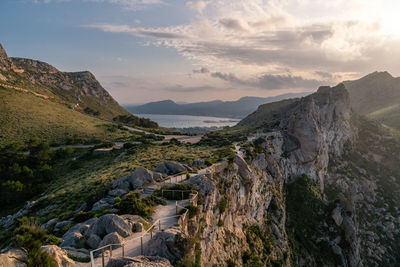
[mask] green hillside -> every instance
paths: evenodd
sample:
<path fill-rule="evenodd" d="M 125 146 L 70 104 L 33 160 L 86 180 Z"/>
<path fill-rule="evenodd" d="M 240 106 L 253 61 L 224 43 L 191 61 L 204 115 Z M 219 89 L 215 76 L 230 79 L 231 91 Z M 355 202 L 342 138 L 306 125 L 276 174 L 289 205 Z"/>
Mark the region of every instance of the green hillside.
<path fill-rule="evenodd" d="M 394 78 L 387 72 L 374 72 L 358 80 L 344 82 L 346 88 L 349 92 L 352 106 L 355 111 L 360 114 L 376 120 L 388 126 L 398 129 L 400 129 L 400 78 Z"/>
<path fill-rule="evenodd" d="M 58 144 L 65 143 L 70 139 L 78 137 L 84 141 L 93 141 L 97 140 L 102 141 L 112 140 L 121 138 L 125 139 L 131 136 L 129 132 L 116 129 L 113 124 L 90 117 L 72 109 L 65 105 L 27 93 L 7 88 L 0 86 L 0 147 L 13 142 L 23 143 L 32 138 L 36 138 L 40 140 Z"/>

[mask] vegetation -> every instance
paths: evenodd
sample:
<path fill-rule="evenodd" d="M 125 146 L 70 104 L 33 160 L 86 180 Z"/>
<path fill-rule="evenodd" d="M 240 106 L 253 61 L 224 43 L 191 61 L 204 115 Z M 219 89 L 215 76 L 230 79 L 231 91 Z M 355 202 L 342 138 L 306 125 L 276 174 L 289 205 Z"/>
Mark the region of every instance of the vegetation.
<path fill-rule="evenodd" d="M 114 207 L 118 209 L 118 214 L 130 214 L 139 215 L 146 218 L 150 218 L 153 212 L 153 207 L 159 205 L 166 205 L 167 203 L 162 199 L 155 196 L 146 197 L 142 200 L 139 193 L 128 193 L 124 199 L 118 198 L 115 199 Z"/>
<path fill-rule="evenodd" d="M 113 120 L 114 122 L 119 123 L 123 123 L 127 125 L 133 126 L 137 126 L 145 128 L 157 128 L 159 127 L 157 123 L 148 119 L 144 118 L 140 118 L 132 115 L 119 115 L 113 118 Z"/>
<path fill-rule="evenodd" d="M 56 144 L 62 144 L 71 143 L 70 139 L 79 139 L 79 142 L 92 142 L 118 140 L 131 140 L 136 134 L 118 129 L 115 131 L 108 131 L 108 127 L 112 124 L 83 114 L 77 111 L 70 109 L 69 106 L 33 95 L 0 86 L 0 148 L 13 143 L 18 143 L 22 145 L 32 138 L 35 138 L 41 141 Z"/>
<path fill-rule="evenodd" d="M 46 253 L 41 251 L 41 246 L 51 244 L 57 245 L 60 241 L 54 236 L 47 234 L 45 231 L 41 230 L 40 226 L 35 219 L 25 217 L 19 220 L 19 226 L 15 229 L 14 234 L 15 235 L 13 239 L 15 245 L 23 250 L 27 253 L 27 259 L 26 263 L 28 267 L 56 267 L 57 263 Z"/>
<path fill-rule="evenodd" d="M 70 148 L 64 148 L 57 151 L 51 150 L 47 143 L 39 143 L 34 140 L 30 140 L 28 148 L 29 153 L 21 153 L 20 148 L 16 145 L 11 145 L 0 151 L 0 201 L 6 205 L 0 214 L 5 214 L 22 203 L 45 190 L 47 184 L 52 180 L 53 172 L 52 166 L 57 159 L 70 156 L 74 151 Z"/>
<path fill-rule="evenodd" d="M 307 255 L 313 255 L 313 258 L 316 262 L 312 265 L 321 266 L 335 266 L 340 265 L 340 260 L 326 241 L 317 242 L 317 236 L 329 236 L 329 232 L 335 231 L 334 235 L 339 235 L 342 233 L 336 229 L 335 224 L 329 216 L 333 206 L 328 206 L 324 204 L 321 191 L 312 181 L 308 176 L 304 175 L 293 183 L 287 186 L 286 201 L 287 222 L 286 226 L 288 231 L 289 242 L 292 249 L 292 259 L 307 258 Z M 325 221 L 332 228 L 329 231 L 327 226 L 323 229 L 319 226 Z"/>

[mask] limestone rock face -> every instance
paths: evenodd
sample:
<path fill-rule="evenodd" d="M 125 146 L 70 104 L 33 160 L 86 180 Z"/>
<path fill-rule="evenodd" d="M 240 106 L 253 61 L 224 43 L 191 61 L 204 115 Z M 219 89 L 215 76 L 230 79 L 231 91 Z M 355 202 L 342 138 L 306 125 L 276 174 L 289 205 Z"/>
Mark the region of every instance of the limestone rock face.
<path fill-rule="evenodd" d="M 176 174 L 181 172 L 192 171 L 192 169 L 191 168 L 180 163 L 175 162 L 171 161 L 163 161 L 165 162 L 160 162 L 157 166 L 154 171 L 157 172 L 167 175 L 169 175 Z"/>
<path fill-rule="evenodd" d="M 172 267 L 171 263 L 166 259 L 161 257 L 153 256 L 141 256 L 137 257 L 127 257 L 120 259 L 116 259 L 112 258 L 105 267 Z"/>
<path fill-rule="evenodd" d="M 0 69 L 5 70 L 10 69 L 11 67 L 11 62 L 8 57 L 6 52 L 0 43 Z"/>
<path fill-rule="evenodd" d="M 161 232 L 157 232 L 154 236 L 153 239 L 149 240 L 148 244 L 144 251 L 144 255 L 149 256 L 157 256 L 165 258 L 169 260 L 173 265 L 177 260 L 181 259 L 191 245 L 190 238 L 179 228 L 173 227 Z"/>
<path fill-rule="evenodd" d="M 291 162 L 302 167 L 287 169 L 289 176 L 297 177 L 304 173 L 317 180 L 323 186 L 323 178 L 326 172 L 329 158 L 329 154 L 340 156 L 343 150 L 344 144 L 348 142 L 352 142 L 355 138 L 355 133 L 350 124 L 351 112 L 349 95 L 343 84 L 333 87 L 320 87 L 316 93 L 302 99 L 289 106 L 284 112 L 280 127 L 284 129 L 283 134 L 284 141 L 283 146 L 283 151 L 290 154 L 289 159 Z"/>
<path fill-rule="evenodd" d="M 49 245 L 47 246 L 43 246 L 40 248 L 56 261 L 58 266 L 61 267 L 71 267 L 75 266 L 75 262 L 69 258 L 68 257 L 66 251 L 57 246 L 53 245 Z"/>
<path fill-rule="evenodd" d="M 10 249 L 0 254 L 0 266 L 3 267 L 24 267 L 28 266 L 22 261 L 26 260 L 26 253 L 19 249 Z"/>

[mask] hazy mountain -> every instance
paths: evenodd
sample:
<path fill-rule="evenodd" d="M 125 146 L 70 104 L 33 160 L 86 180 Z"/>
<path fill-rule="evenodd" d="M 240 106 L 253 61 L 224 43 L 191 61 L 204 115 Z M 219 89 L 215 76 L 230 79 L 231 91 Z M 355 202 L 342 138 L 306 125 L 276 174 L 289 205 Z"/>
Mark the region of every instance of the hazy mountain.
<path fill-rule="evenodd" d="M 304 92 L 302 93 L 295 93 L 285 94 L 273 97 L 264 98 L 258 97 L 243 97 L 236 101 L 224 101 L 218 100 L 207 102 L 203 102 L 183 104 L 178 104 L 171 100 L 166 100 L 157 102 L 153 102 L 138 106 L 131 106 L 127 105 L 126 107 L 131 113 L 138 114 L 157 114 L 180 115 L 214 116 L 217 117 L 242 118 L 256 110 L 259 105 L 272 102 L 279 101 L 283 99 L 300 97 L 309 94 Z"/>
<path fill-rule="evenodd" d="M 391 127 L 400 129 L 400 78 L 394 78 L 387 72 L 374 72 L 358 80 L 352 81 L 345 81 L 344 84 L 349 91 L 351 103 L 354 110 L 361 114 L 377 120 Z"/>

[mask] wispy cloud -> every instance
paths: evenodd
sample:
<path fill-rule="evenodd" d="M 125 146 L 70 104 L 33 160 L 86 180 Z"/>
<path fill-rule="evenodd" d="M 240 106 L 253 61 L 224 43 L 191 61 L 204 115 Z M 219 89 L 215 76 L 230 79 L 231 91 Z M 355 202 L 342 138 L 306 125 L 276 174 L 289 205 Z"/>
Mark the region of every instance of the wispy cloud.
<path fill-rule="evenodd" d="M 77 1 L 83 2 L 104 3 L 116 4 L 121 6 L 125 9 L 130 10 L 137 10 L 152 6 L 161 5 L 166 4 L 161 0 L 32 0 L 34 3 L 39 4 L 59 3 L 62 2 L 74 2 L 72 1 L 79 2 Z"/>
<path fill-rule="evenodd" d="M 215 78 L 237 85 L 253 87 L 260 89 L 272 90 L 289 89 L 312 89 L 316 88 L 320 85 L 330 83 L 329 79 L 325 79 L 321 80 L 317 79 L 309 79 L 299 76 L 294 76 L 290 74 L 283 75 L 279 75 L 265 74 L 258 75 L 254 78 L 247 79 L 243 79 L 238 77 L 234 73 L 216 72 L 211 72 L 208 68 L 202 67 L 202 68 L 191 71 L 195 74 L 207 74 L 214 78 Z"/>

